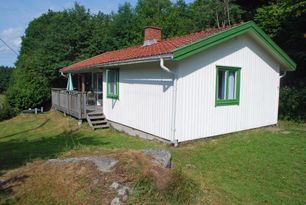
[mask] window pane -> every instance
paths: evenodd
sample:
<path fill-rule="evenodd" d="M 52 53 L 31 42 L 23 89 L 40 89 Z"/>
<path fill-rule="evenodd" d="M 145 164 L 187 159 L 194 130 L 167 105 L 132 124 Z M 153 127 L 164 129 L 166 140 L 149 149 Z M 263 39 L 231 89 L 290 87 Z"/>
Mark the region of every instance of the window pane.
<path fill-rule="evenodd" d="M 114 91 L 113 84 L 113 80 L 114 82 L 113 75 L 113 71 L 111 70 L 109 71 L 108 72 L 108 81 L 109 87 L 108 85 L 109 89 L 109 94 L 113 94 L 113 89 Z"/>
<path fill-rule="evenodd" d="M 113 71 L 113 79 L 114 77 L 113 82 L 113 95 L 117 95 L 117 72 L 115 71 Z"/>
<path fill-rule="evenodd" d="M 218 73 L 218 99 L 225 99 L 226 95 L 225 96 L 226 90 L 225 86 L 226 84 L 226 72 L 222 70 L 219 70 Z"/>
<path fill-rule="evenodd" d="M 236 85 L 235 81 L 236 81 L 235 77 L 236 79 L 235 75 L 236 77 L 235 73 L 237 72 L 233 71 L 228 71 L 228 98 L 226 98 L 230 100 L 235 99 L 236 94 L 235 93 L 235 83 Z"/>
<path fill-rule="evenodd" d="M 109 70 L 108 73 L 108 94 L 113 96 L 117 96 L 118 94 L 118 84 L 117 84 L 119 80 L 119 74 L 117 70 Z"/>

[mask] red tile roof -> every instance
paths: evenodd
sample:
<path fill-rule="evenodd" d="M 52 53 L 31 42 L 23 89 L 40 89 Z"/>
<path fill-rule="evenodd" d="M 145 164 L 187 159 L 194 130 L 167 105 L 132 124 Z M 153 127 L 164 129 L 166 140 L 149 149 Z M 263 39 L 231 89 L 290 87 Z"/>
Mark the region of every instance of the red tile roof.
<path fill-rule="evenodd" d="M 93 57 L 74 64 L 68 66 L 61 69 L 61 71 L 65 71 L 93 66 L 98 64 L 113 63 L 121 61 L 153 56 L 165 55 L 166 54 L 171 54 L 175 49 L 208 37 L 216 33 L 226 30 L 231 27 L 225 27 L 223 28 L 212 28 L 182 36 L 161 40 L 154 44 L 145 46 L 141 45 L 122 49 L 119 50 L 109 51 Z"/>

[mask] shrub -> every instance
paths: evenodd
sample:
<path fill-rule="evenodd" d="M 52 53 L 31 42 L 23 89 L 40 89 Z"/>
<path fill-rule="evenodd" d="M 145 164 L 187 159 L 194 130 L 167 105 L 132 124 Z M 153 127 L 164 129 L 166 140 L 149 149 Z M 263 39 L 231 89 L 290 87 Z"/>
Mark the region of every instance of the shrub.
<path fill-rule="evenodd" d="M 305 121 L 306 119 L 306 85 L 305 83 L 301 81 L 298 85 L 294 86 L 285 86 L 281 88 L 280 92 L 280 96 L 279 115 L 280 119 L 286 120 Z"/>
<path fill-rule="evenodd" d="M 36 72 L 30 71 L 25 71 L 16 69 L 13 75 L 12 81 L 6 93 L 5 93 L 7 100 L 10 105 L 19 109 L 25 109 L 37 107 L 41 106 L 49 100 L 51 95 L 50 86 L 47 79 L 42 75 Z"/>
<path fill-rule="evenodd" d="M 15 116 L 17 114 L 17 110 L 16 109 L 11 107 L 4 98 L 3 102 L 0 102 L 0 121 L 8 119 Z"/>
<path fill-rule="evenodd" d="M 13 69 L 12 67 L 2 66 L 0 66 L 0 93 L 4 92 L 7 89 L 9 82 Z"/>

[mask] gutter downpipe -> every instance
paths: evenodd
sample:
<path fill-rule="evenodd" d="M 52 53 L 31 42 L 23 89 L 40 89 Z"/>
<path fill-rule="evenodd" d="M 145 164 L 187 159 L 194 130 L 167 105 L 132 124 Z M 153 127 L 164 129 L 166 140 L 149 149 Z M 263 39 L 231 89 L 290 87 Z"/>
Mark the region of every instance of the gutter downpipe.
<path fill-rule="evenodd" d="M 281 75 L 280 74 L 280 79 L 281 79 L 286 76 L 287 71 L 283 71 L 285 72 Z"/>
<path fill-rule="evenodd" d="M 64 72 L 60 72 L 61 76 L 66 77 L 64 78 L 69 78 L 67 76 L 62 73 Z"/>
<path fill-rule="evenodd" d="M 171 127 L 172 132 L 171 133 L 172 137 L 171 135 L 172 140 L 171 142 L 175 147 L 178 146 L 178 141 L 179 140 L 175 139 L 176 125 L 176 112 L 177 90 L 177 77 L 176 73 L 172 71 L 164 65 L 164 60 L 161 56 L 160 61 L 160 67 L 167 72 L 171 74 L 172 74 L 173 86 L 172 102 L 172 106 Z"/>

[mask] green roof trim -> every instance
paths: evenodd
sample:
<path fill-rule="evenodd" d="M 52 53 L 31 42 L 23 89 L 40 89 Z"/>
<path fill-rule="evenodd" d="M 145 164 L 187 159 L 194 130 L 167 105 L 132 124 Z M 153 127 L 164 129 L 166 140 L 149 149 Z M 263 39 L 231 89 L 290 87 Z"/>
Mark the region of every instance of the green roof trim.
<path fill-rule="evenodd" d="M 205 50 L 213 46 L 217 45 L 235 37 L 243 34 L 247 32 L 252 31 L 282 60 L 285 65 L 287 65 L 290 70 L 296 70 L 296 64 L 277 44 L 261 29 L 252 21 L 247 22 L 231 28 L 222 32 L 216 34 L 209 37 L 176 49 L 173 52 L 173 61 L 179 61 L 200 52 Z"/>

